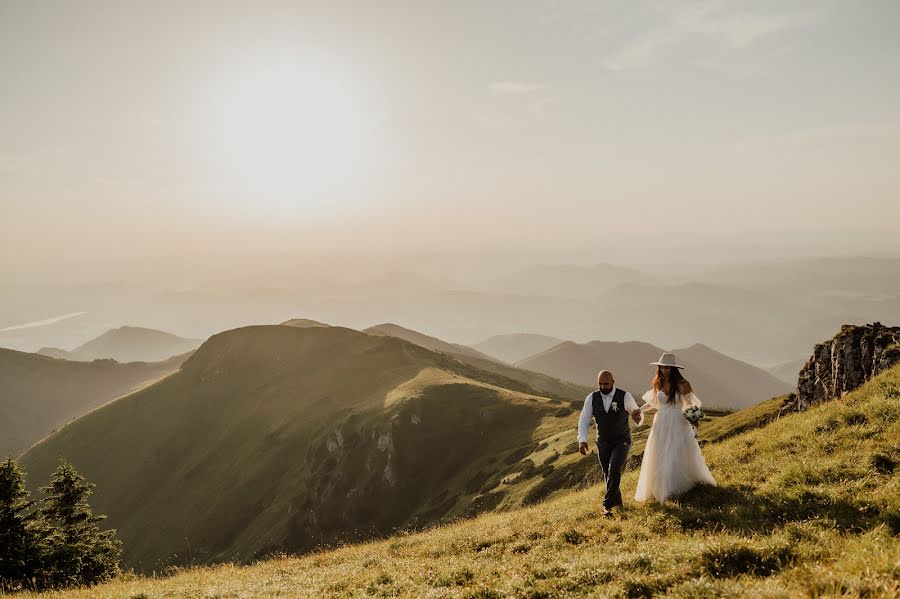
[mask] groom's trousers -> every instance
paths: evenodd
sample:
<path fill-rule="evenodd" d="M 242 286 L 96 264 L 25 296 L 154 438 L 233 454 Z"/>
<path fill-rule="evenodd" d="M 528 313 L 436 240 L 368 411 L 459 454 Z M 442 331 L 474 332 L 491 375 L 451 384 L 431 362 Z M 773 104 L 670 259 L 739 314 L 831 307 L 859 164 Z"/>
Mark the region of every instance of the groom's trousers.
<path fill-rule="evenodd" d="M 632 442 L 630 437 L 613 442 L 609 442 L 602 440 L 597 440 L 599 460 L 606 484 L 606 492 L 603 502 L 603 507 L 610 508 L 623 505 L 620 487 L 621 477 Z"/>

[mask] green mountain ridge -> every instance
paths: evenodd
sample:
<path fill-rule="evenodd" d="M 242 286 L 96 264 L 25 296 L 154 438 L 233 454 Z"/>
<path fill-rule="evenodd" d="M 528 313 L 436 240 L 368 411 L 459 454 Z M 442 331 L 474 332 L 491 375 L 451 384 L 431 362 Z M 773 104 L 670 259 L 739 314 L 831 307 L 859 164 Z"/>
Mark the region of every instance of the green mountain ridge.
<path fill-rule="evenodd" d="M 258 325 L 213 334 L 173 375 L 78 419 L 37 444 L 21 458 L 32 482 L 43 479 L 63 456 L 97 486 L 92 503 L 125 542 L 124 564 L 145 571 L 188 562 L 246 561 L 277 551 L 297 551 L 495 509 L 509 509 L 548 495 L 576 481 L 542 475 L 575 459 L 574 455 L 560 456 L 574 441 L 571 423 L 575 413 L 572 400 L 545 396 L 525 383 L 390 336 L 374 336 L 343 328 Z"/>

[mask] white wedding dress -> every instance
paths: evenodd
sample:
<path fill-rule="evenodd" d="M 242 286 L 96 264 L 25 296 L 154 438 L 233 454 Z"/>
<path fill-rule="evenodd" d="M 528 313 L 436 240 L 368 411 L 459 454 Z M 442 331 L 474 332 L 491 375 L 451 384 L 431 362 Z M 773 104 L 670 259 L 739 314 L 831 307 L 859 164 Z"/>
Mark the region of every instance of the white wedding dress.
<path fill-rule="evenodd" d="M 694 393 L 682 394 L 680 400 L 669 404 L 666 393 L 660 391 L 655 395 L 652 389 L 643 395 L 645 403 L 641 408 L 642 412 L 651 409 L 657 410 L 645 448 L 634 500 L 643 502 L 654 496 L 660 502 L 683 493 L 699 483 L 703 483 L 715 486 L 715 481 L 703 458 L 691 424 L 683 417 L 683 410 L 693 406 L 700 407 L 701 403 Z"/>

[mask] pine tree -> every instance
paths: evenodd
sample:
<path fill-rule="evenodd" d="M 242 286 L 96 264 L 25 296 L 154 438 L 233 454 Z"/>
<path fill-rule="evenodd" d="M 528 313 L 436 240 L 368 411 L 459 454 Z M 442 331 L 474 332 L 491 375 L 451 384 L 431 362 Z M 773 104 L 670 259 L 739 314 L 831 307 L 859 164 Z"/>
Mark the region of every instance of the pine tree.
<path fill-rule="evenodd" d="M 84 585 L 95 584 L 113 577 L 119 573 L 119 557 L 122 542 L 114 538 L 116 530 L 101 531 L 97 524 L 107 516 L 94 516 L 87 501 L 95 485 L 86 481 L 71 464 L 61 461 L 47 486 L 40 489 L 46 495 L 38 512 L 52 528 L 48 537 L 51 584 L 55 586 Z"/>
<path fill-rule="evenodd" d="M 44 556 L 46 549 L 36 513 L 32 508 L 36 502 L 30 500 L 25 485 L 25 472 L 10 456 L 0 464 L 0 590 L 14 590 L 24 588 L 38 588 L 38 579 L 43 580 L 42 569 Z"/>

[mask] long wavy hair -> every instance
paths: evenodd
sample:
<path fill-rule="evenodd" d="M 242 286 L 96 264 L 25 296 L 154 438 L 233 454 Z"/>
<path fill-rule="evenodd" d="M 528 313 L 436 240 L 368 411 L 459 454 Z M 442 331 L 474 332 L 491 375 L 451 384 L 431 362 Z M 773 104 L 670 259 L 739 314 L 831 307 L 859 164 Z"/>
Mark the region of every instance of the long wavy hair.
<path fill-rule="evenodd" d="M 663 388 L 666 381 L 660 366 L 658 366 L 655 376 L 652 381 L 652 387 L 655 392 L 662 391 L 666 393 L 668 403 L 675 403 L 679 391 L 679 387 L 682 381 L 687 381 L 681 374 L 680 369 L 674 367 L 670 367 L 668 382 L 668 388 Z"/>

